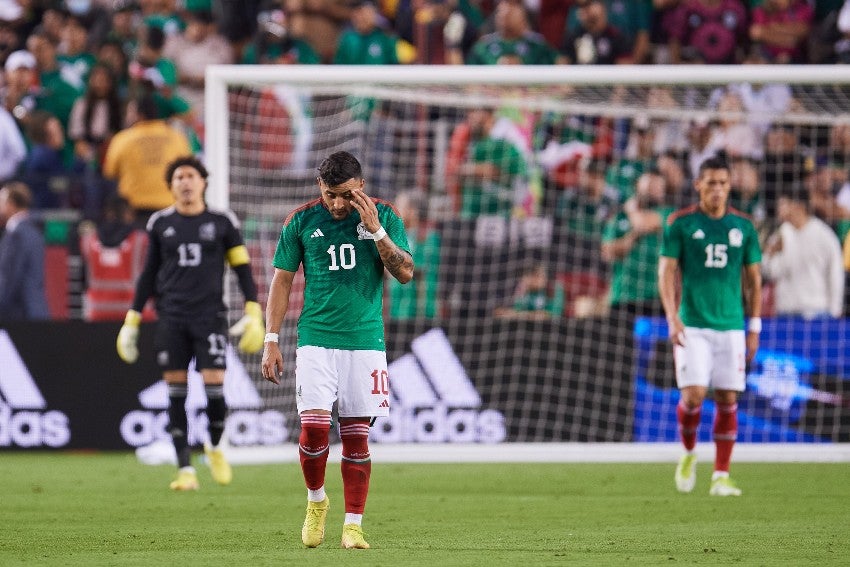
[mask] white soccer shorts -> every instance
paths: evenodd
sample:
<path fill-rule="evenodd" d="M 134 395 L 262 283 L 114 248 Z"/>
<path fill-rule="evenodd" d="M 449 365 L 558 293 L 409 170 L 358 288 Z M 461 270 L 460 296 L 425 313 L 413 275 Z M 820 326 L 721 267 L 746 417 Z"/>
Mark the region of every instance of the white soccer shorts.
<path fill-rule="evenodd" d="M 331 411 L 334 402 L 338 401 L 338 417 L 386 417 L 389 413 L 389 382 L 385 352 L 372 350 L 349 350 L 331 349 L 314 346 L 303 346 L 296 349 L 296 393 L 297 409 L 299 413 L 311 409 L 320 409 Z"/>
<path fill-rule="evenodd" d="M 684 333 L 685 346 L 674 346 L 674 353 L 677 384 L 680 389 L 689 386 L 700 386 L 723 390 L 744 391 L 746 382 L 745 369 L 745 334 L 743 330 L 720 331 L 702 328 L 686 327 Z"/>

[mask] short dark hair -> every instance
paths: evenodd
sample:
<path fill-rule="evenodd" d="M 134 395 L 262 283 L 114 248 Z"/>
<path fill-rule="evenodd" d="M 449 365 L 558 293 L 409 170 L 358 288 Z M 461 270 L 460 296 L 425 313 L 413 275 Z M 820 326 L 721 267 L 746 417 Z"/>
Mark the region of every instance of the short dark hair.
<path fill-rule="evenodd" d="M 778 194 L 778 198 L 782 198 L 802 204 L 807 207 L 809 202 L 809 194 L 804 185 L 798 181 L 783 184 L 779 187 Z"/>
<path fill-rule="evenodd" d="M 133 102 L 135 103 L 136 111 L 140 118 L 146 120 L 153 120 L 161 118 L 158 106 L 152 93 L 148 92 L 144 92 L 134 97 Z"/>
<path fill-rule="evenodd" d="M 8 199 L 17 209 L 30 209 L 32 202 L 32 193 L 29 187 L 25 183 L 18 181 L 11 181 L 2 185 L 0 189 L 4 189 L 7 191 Z"/>
<path fill-rule="evenodd" d="M 199 159 L 191 155 L 178 157 L 166 166 L 165 180 L 166 184 L 170 186 L 174 173 L 178 167 L 188 166 L 196 169 L 201 177 L 206 181 L 209 175 L 209 174 L 203 163 Z"/>
<path fill-rule="evenodd" d="M 724 169 L 728 171 L 729 168 L 726 160 L 721 157 L 714 156 L 709 158 L 708 158 L 701 163 L 698 170 L 698 177 L 702 177 L 703 173 L 708 170 Z"/>
<path fill-rule="evenodd" d="M 351 153 L 344 151 L 338 151 L 330 155 L 322 161 L 318 168 L 319 176 L 320 180 L 330 187 L 334 187 L 342 184 L 350 179 L 357 179 L 362 178 L 362 168 L 360 163 Z"/>

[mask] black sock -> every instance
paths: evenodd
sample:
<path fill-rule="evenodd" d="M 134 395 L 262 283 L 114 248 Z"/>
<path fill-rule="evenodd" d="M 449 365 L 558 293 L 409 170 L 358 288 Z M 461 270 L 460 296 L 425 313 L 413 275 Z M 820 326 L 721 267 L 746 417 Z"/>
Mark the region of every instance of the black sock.
<path fill-rule="evenodd" d="M 169 418 L 169 431 L 177 455 L 178 467 L 182 468 L 192 465 L 190 460 L 191 454 L 187 439 L 188 423 L 185 405 L 187 394 L 187 384 L 168 384 L 169 406 L 168 412 Z"/>
<path fill-rule="evenodd" d="M 206 412 L 209 424 L 208 429 L 211 444 L 216 447 L 221 440 L 225 426 L 226 410 L 226 406 L 224 396 L 223 385 L 205 385 L 205 391 L 207 399 L 207 403 Z"/>

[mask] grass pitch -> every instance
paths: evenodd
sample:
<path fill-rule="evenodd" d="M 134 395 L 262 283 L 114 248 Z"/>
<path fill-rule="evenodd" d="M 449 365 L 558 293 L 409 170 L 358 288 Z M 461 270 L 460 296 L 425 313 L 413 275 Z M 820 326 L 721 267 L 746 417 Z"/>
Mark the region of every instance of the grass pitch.
<path fill-rule="evenodd" d="M 673 482 L 674 464 L 400 464 L 376 463 L 363 527 L 372 550 L 338 549 L 344 510 L 338 464 L 329 464 L 327 489 L 332 502 L 323 546 L 304 550 L 299 539 L 306 498 L 298 464 L 235 466 L 232 486 L 216 487 L 203 464 L 198 467 L 201 489 L 194 493 L 174 493 L 167 488 L 175 469 L 140 465 L 132 454 L 2 453 L 0 463 L 0 565 L 251 565 L 334 565 L 380 567 L 607 565 L 850 565 L 850 467 L 846 464 L 733 464 L 733 475 L 745 492 L 741 498 L 708 497 L 709 464 L 699 464 L 697 489 L 689 496 L 676 493 Z"/>

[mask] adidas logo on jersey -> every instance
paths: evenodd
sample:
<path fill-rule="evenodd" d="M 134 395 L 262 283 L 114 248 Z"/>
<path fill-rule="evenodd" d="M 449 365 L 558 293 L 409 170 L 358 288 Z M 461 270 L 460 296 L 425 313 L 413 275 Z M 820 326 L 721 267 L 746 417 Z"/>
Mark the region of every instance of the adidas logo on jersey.
<path fill-rule="evenodd" d="M 371 438 L 377 442 L 391 443 L 404 442 L 438 443 L 447 442 L 471 442 L 496 443 L 504 441 L 507 435 L 504 415 L 495 409 L 482 409 L 482 399 L 442 329 L 435 328 L 414 339 L 411 345 L 412 352 L 403 355 L 388 365 L 392 386 L 390 390 L 392 410 L 388 417 L 381 417 L 372 429 Z"/>
<path fill-rule="evenodd" d="M 171 237 L 176 235 L 176 231 L 173 226 L 169 226 L 163 233 L 163 237 Z"/>
<path fill-rule="evenodd" d="M 388 401 L 386 399 L 382 401 L 382 403 L 377 407 L 384 407 L 388 408 L 390 407 Z"/>
<path fill-rule="evenodd" d="M 318 228 L 311 234 L 311 238 L 321 237 L 325 236 L 324 235 L 320 228 Z"/>
<path fill-rule="evenodd" d="M 705 234 L 703 230 L 699 229 L 693 233 L 692 238 L 697 240 L 705 238 Z"/>

